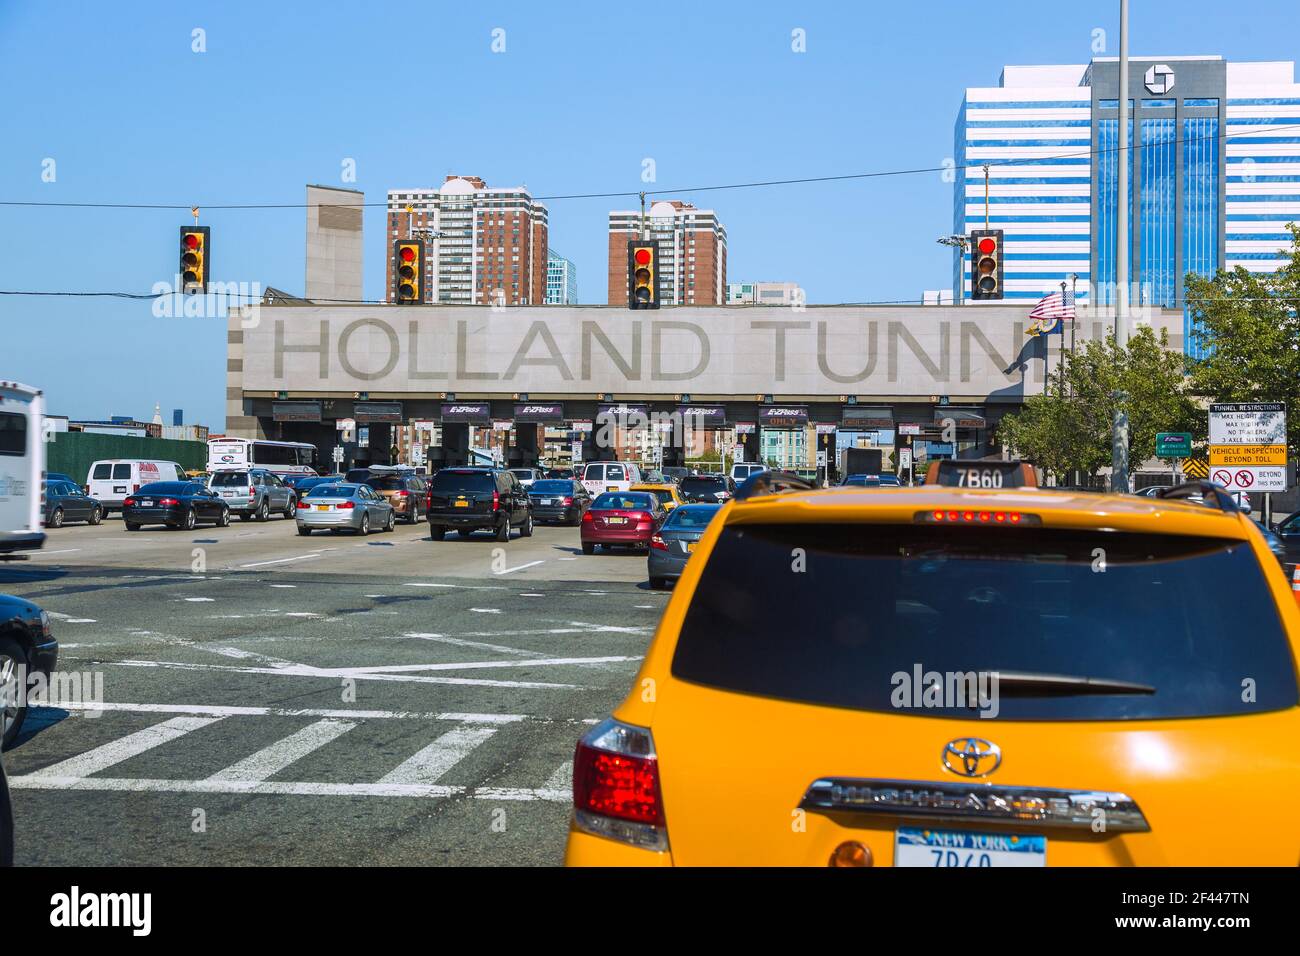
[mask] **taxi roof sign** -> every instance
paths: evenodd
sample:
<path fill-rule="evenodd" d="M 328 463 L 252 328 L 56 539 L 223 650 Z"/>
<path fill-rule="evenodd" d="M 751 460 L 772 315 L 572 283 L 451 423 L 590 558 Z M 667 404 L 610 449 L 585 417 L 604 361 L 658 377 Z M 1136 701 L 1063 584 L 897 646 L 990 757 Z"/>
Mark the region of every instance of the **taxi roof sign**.
<path fill-rule="evenodd" d="M 970 489 L 998 489 L 1032 487 L 1038 487 L 1037 476 L 1033 466 L 1026 462 L 1019 461 L 959 460 L 948 459 L 932 462 L 928 469 L 925 481 L 926 486 L 956 487 Z"/>

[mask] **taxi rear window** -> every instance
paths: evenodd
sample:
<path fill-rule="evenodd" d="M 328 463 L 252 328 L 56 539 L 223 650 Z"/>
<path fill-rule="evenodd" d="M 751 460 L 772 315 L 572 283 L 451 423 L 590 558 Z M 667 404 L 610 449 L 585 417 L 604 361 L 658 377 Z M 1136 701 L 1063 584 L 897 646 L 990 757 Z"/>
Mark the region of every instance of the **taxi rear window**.
<path fill-rule="evenodd" d="M 1001 720 L 1101 720 L 1177 718 L 1259 713 L 1297 706 L 1299 694 L 1289 643 L 1259 562 L 1246 543 L 1211 538 L 1019 528 L 943 528 L 930 525 L 872 526 L 737 525 L 724 529 L 702 572 L 681 628 L 672 666 L 674 677 L 725 690 L 849 709 L 937 717 L 973 717 L 977 711 L 942 697 L 926 701 L 899 693 L 909 683 L 966 674 L 1051 675 L 1110 683 L 1111 690 L 1003 680 L 996 685 L 996 711 L 984 707 L 985 714 Z M 1114 689 L 1116 681 L 1145 687 L 1144 691 Z"/>

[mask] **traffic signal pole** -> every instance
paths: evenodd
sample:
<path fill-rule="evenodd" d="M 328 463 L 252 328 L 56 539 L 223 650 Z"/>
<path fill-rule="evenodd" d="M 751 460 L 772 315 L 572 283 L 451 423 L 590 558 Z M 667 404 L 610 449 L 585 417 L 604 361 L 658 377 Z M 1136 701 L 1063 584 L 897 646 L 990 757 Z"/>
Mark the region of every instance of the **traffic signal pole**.
<path fill-rule="evenodd" d="M 1129 198 L 1129 103 L 1128 0 L 1120 0 L 1119 103 L 1119 138 L 1117 192 L 1117 276 L 1115 331 L 1116 347 L 1123 352 L 1127 350 L 1129 331 L 1128 303 L 1130 284 L 1129 253 L 1129 224 L 1131 212 Z M 1129 422 L 1125 408 L 1126 396 L 1121 387 L 1114 395 L 1116 401 L 1112 430 L 1112 492 L 1129 493 Z"/>

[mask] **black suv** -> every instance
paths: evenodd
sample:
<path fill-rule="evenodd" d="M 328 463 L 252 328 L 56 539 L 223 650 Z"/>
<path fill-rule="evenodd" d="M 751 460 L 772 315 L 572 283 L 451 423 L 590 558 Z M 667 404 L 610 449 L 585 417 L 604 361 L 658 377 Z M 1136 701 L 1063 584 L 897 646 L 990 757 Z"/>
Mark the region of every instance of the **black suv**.
<path fill-rule="evenodd" d="M 692 475 L 682 479 L 679 483 L 679 491 L 684 500 L 690 503 L 704 503 L 713 504 L 722 503 L 734 496 L 737 487 L 735 481 L 728 476 L 716 475 Z"/>
<path fill-rule="evenodd" d="M 533 529 L 533 516 L 528 494 L 515 476 L 506 470 L 476 467 L 450 467 L 441 470 L 429 480 L 426 502 L 427 515 L 433 541 L 442 540 L 447 529 L 456 529 L 464 538 L 476 530 L 491 530 L 499 541 L 509 541 L 511 527 L 519 529 L 521 536 L 531 536 Z"/>

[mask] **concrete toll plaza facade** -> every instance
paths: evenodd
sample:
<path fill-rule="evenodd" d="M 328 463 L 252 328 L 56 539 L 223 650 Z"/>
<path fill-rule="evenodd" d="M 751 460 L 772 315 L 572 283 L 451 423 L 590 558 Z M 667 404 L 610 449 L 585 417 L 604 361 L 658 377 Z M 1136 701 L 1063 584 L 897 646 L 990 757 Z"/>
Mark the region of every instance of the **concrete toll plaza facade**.
<path fill-rule="evenodd" d="M 681 433 L 666 430 L 675 418 L 705 429 L 734 429 L 746 461 L 757 461 L 763 430 L 815 426 L 833 479 L 837 432 L 894 431 L 896 443 L 956 438 L 939 454 L 978 457 L 994 452 L 996 423 L 1044 388 L 1045 360 L 1054 366 L 1071 336 L 1027 336 L 1028 308 L 1023 305 L 937 306 L 680 307 L 644 313 L 608 307 L 328 306 L 295 302 L 233 309 L 228 318 L 227 434 L 314 442 L 324 468 L 341 440 L 337 422 L 348 419 L 370 429 L 368 449 L 347 448 L 347 461 L 389 463 L 392 427 L 421 421 L 440 426 L 442 445 L 428 449 L 427 464 L 436 467 L 468 462 L 472 427 L 512 427 L 514 439 L 503 458 L 510 466 L 535 464 L 541 457 L 543 428 L 565 426 L 583 434 L 582 460 L 613 459 L 616 450 L 600 438 L 600 425 L 617 415 L 620 424 L 664 428 L 663 465 L 679 464 L 685 455 Z M 1170 333 L 1169 348 L 1181 350 L 1182 311 L 1152 309 L 1143 320 Z M 1113 320 L 1081 308 L 1077 341 L 1104 336 Z"/>

